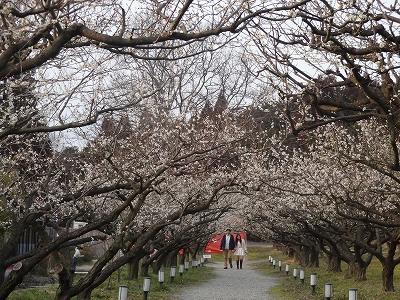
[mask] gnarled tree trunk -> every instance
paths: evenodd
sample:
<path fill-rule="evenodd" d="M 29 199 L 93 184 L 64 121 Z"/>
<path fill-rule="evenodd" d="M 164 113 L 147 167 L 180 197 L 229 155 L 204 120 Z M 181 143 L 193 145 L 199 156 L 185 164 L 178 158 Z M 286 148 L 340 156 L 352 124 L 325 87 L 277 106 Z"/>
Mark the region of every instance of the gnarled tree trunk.
<path fill-rule="evenodd" d="M 393 281 L 394 271 L 395 265 L 394 265 L 392 260 L 386 260 L 386 263 L 383 265 L 382 276 L 383 291 L 388 292 L 392 292 L 395 290 L 394 287 Z"/>
<path fill-rule="evenodd" d="M 342 272 L 341 265 L 341 259 L 336 255 L 328 255 L 328 271 L 337 272 Z"/>
<path fill-rule="evenodd" d="M 133 259 L 129 264 L 129 279 L 131 280 L 138 279 L 139 275 L 139 263 L 140 259 Z"/>
<path fill-rule="evenodd" d="M 356 281 L 361 281 L 366 280 L 366 266 L 365 266 L 361 263 L 351 262 L 349 265 L 349 275 L 354 278 L 355 278 Z"/>
<path fill-rule="evenodd" d="M 319 252 L 315 246 L 312 246 L 310 250 L 310 254 L 309 267 L 319 267 Z"/>

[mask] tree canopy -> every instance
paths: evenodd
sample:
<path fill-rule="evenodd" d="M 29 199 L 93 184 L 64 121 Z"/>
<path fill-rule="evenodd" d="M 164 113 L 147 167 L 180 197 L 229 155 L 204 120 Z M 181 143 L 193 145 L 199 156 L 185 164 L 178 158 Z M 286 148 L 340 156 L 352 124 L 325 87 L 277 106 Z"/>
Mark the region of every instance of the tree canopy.
<path fill-rule="evenodd" d="M 2 32 L 0 38 L 0 89 L 1 201 L 0 298 L 7 297 L 29 271 L 49 254 L 57 262 L 60 285 L 57 299 L 89 299 L 92 290 L 123 264 L 140 261 L 158 247 L 159 253 L 152 259 L 159 267 L 167 255 L 196 244 L 196 248 L 213 233 L 221 231 L 221 218 L 233 210 L 240 219 L 237 224 L 251 226 L 252 231 L 295 254 L 302 264 L 317 265 L 320 252 L 327 256 L 332 270 L 341 271 L 340 262 L 346 262 L 357 279 L 366 279 L 365 271 L 374 256 L 382 263 L 383 290 L 393 291 L 393 269 L 400 262 L 395 254 L 399 234 L 399 120 L 398 27 L 400 8 L 398 2 L 368 1 L 202 1 L 132 1 L 49 0 L 41 1 L 3 1 L 0 6 Z M 73 246 L 94 241 L 104 242 L 107 247 L 85 279 L 74 283 L 69 251 Z M 20 238 L 28 230 L 34 230 L 41 238 L 41 246 L 19 253 L 15 251 Z M 5 280 L 3 274 L 6 267 L 18 262 L 22 265 Z M 69 227 L 75 220 L 87 224 L 77 230 Z"/>

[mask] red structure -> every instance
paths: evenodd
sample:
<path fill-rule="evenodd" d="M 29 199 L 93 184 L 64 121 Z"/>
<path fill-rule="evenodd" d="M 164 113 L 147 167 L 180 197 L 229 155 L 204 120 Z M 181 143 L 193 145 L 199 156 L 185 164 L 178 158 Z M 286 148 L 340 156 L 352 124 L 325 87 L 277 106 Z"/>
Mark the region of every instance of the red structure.
<path fill-rule="evenodd" d="M 212 237 L 211 239 L 210 239 L 205 249 L 205 254 L 221 254 L 222 252 L 222 250 L 220 250 L 220 246 L 221 240 L 224 235 L 225 234 L 223 234 Z M 234 232 L 236 233 L 232 233 L 233 237 L 236 237 L 237 234 L 240 234 L 242 239 L 244 239 L 247 243 L 247 236 L 245 232 Z"/>

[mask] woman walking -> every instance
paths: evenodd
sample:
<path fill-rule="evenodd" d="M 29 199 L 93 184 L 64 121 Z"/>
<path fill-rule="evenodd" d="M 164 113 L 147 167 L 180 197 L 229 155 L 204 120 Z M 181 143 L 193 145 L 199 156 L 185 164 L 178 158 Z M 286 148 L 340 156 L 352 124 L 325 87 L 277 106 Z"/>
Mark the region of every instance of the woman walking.
<path fill-rule="evenodd" d="M 234 255 L 238 256 L 237 257 L 236 263 L 237 265 L 237 269 L 242 269 L 243 259 L 247 252 L 247 249 L 245 240 L 241 238 L 240 234 L 238 234 L 236 235 L 235 244 L 235 250 Z"/>

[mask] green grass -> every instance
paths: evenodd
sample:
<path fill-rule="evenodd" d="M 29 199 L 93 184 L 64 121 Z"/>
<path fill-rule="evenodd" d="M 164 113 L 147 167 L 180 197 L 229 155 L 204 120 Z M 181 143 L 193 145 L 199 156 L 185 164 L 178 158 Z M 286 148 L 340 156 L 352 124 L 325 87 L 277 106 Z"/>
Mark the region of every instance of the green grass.
<path fill-rule="evenodd" d="M 400 275 L 400 270 L 395 269 L 395 277 L 394 281 L 396 292 L 390 293 L 382 293 L 381 264 L 375 259 L 367 270 L 367 280 L 362 282 L 356 282 L 352 279 L 345 279 L 346 267 L 344 263 L 342 266 L 344 273 L 327 272 L 323 260 L 320 261 L 320 268 L 305 268 L 306 276 L 304 284 L 298 279 L 293 279 L 293 268 L 301 268 L 298 264 L 272 247 L 249 247 L 248 260 L 250 264 L 252 260 L 265 260 L 252 265 L 263 275 L 278 278 L 280 283 L 269 291 L 278 300 L 324 300 L 324 284 L 329 281 L 333 286 L 333 300 L 343 300 L 348 299 L 348 288 L 357 288 L 359 292 L 359 300 L 391 300 L 400 299 L 400 283 L 398 279 Z M 222 254 L 213 254 L 204 267 L 190 268 L 181 278 L 178 272 L 173 282 L 170 282 L 169 269 L 165 269 L 165 283 L 161 285 L 158 282 L 158 276 L 151 274 L 151 285 L 148 299 L 170 300 L 176 299 L 175 295 L 188 286 L 196 285 L 215 277 L 214 268 L 209 266 L 214 262 L 220 262 L 224 260 Z M 91 299 L 117 299 L 119 286 L 128 285 L 128 299 L 143 299 L 142 287 L 143 277 L 136 280 L 128 280 L 127 267 L 122 269 L 119 282 L 117 273 L 112 275 L 110 279 L 94 290 Z M 57 285 L 49 285 L 49 286 L 26 290 L 15 290 L 8 299 L 13 300 L 35 300 L 54 299 Z M 283 263 L 282 272 L 277 265 L 275 269 L 268 260 L 270 254 L 277 260 L 281 259 Z M 310 273 L 317 273 L 317 284 L 314 295 L 310 286 Z M 289 262 L 291 266 L 291 270 L 287 276 L 284 267 Z"/>
<path fill-rule="evenodd" d="M 48 286 L 37 288 L 18 290 L 13 291 L 9 297 L 6 299 L 21 300 L 34 300 L 43 299 L 41 300 L 48 299 L 54 299 L 57 287 L 56 285 L 48 285 Z"/>
<path fill-rule="evenodd" d="M 183 273 L 182 278 L 178 272 L 176 277 L 171 281 L 169 270 L 165 269 L 165 282 L 162 284 L 158 283 L 158 274 L 150 274 L 151 282 L 150 291 L 148 295 L 148 299 L 172 300 L 177 293 L 188 286 L 199 284 L 210 279 L 214 276 L 214 269 L 206 265 L 202 267 L 191 268 Z M 117 299 L 120 285 L 128 286 L 128 299 L 143 299 L 143 278 L 141 277 L 137 280 L 129 280 L 127 274 L 128 267 L 123 267 L 120 275 L 120 279 L 118 282 L 118 274 L 114 273 L 111 278 L 99 286 L 92 292 L 91 299 Z M 39 287 L 31 289 L 16 290 L 6 299 L 13 300 L 35 300 L 54 299 L 58 285 L 49 285 L 44 287 Z M 79 280 L 80 276 L 76 276 L 74 280 Z M 75 297 L 71 299 L 77 299 Z"/>
<path fill-rule="evenodd" d="M 345 278 L 347 265 L 342 264 L 343 273 L 326 272 L 327 266 L 321 258 L 319 268 L 304 268 L 306 273 L 304 284 L 298 278 L 295 280 L 293 276 L 293 268 L 297 268 L 300 270 L 301 266 L 296 263 L 291 259 L 271 247 L 258 250 L 263 251 L 268 260 L 269 254 L 277 260 L 282 260 L 282 271 L 279 271 L 278 263 L 276 263 L 275 270 L 270 262 L 263 262 L 253 266 L 264 275 L 279 278 L 281 283 L 270 290 L 270 294 L 275 296 L 277 299 L 288 300 L 301 300 L 324 299 L 324 287 L 325 283 L 332 283 L 333 289 L 333 300 L 343 300 L 348 299 L 348 290 L 351 288 L 358 288 L 358 300 L 391 300 L 400 299 L 400 283 L 397 279 L 400 278 L 400 270 L 395 269 L 394 285 L 396 292 L 382 292 L 381 267 L 379 261 L 373 260 L 367 271 L 367 281 L 356 282 L 354 279 Z M 312 289 L 310 285 L 310 274 L 316 273 L 317 283 L 314 294 L 312 294 Z M 288 276 L 286 275 L 285 266 L 288 262 L 291 266 Z"/>

